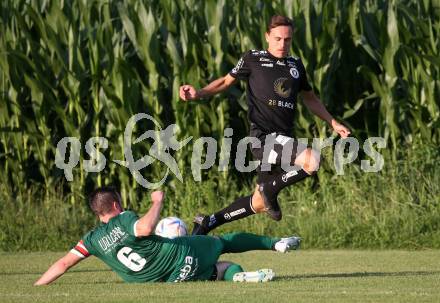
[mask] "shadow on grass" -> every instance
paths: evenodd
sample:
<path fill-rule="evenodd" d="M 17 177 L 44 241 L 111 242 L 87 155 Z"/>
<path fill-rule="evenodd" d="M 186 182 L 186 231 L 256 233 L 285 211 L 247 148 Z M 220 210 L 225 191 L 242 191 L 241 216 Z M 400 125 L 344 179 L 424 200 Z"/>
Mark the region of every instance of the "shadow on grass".
<path fill-rule="evenodd" d="M 0 276 L 22 275 L 33 275 L 37 274 L 41 275 L 45 272 L 43 271 L 39 271 L 41 272 L 0 272 Z M 67 274 L 78 273 L 97 272 L 108 272 L 112 270 L 110 269 L 81 269 L 79 270 L 72 270 L 67 272 Z"/>
<path fill-rule="evenodd" d="M 300 279 L 331 278 L 352 278 L 375 277 L 394 277 L 417 276 L 440 275 L 440 271 L 403 271 L 401 272 L 364 272 L 342 273 L 316 274 L 294 275 L 283 275 L 276 277 L 276 280 L 291 280 Z"/>
<path fill-rule="evenodd" d="M 440 275 L 440 271 L 405 271 L 401 272 L 364 272 L 342 273 L 320 274 L 293 275 L 284 275 L 275 277 L 274 280 L 279 281 L 284 281 L 305 279 L 328 278 L 352 278 L 375 277 L 394 277 L 417 276 Z M 61 284 L 127 284 L 121 280 L 109 280 L 107 281 L 85 282 L 64 282 Z M 191 281 L 198 283 L 202 282 L 215 283 L 219 283 L 212 281 Z M 141 285 L 145 283 L 135 283 L 132 285 Z"/>
<path fill-rule="evenodd" d="M 105 285 L 112 284 L 130 284 L 120 280 L 106 280 L 104 281 L 88 281 L 84 282 L 76 281 L 73 282 L 69 281 L 64 281 L 57 283 L 60 285 L 96 285 L 107 284 Z M 137 285 L 141 285 L 144 283 L 137 283 Z"/>

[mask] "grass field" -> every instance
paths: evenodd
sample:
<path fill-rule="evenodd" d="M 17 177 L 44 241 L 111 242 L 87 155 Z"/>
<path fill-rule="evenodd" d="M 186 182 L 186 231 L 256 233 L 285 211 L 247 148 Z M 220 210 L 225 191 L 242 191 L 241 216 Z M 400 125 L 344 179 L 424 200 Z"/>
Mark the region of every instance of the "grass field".
<path fill-rule="evenodd" d="M 271 252 L 252 252 L 234 255 L 225 255 L 222 259 L 238 262 L 247 270 L 269 267 L 275 270 L 277 277 L 273 282 L 261 284 L 249 284 L 225 282 L 205 282 L 173 284 L 125 284 L 101 262 L 93 257 L 83 262 L 51 285 L 43 287 L 33 287 L 32 284 L 43 271 L 63 253 L 0 253 L 0 302 L 167 302 L 346 302 L 440 302 L 440 250 L 411 251 L 393 250 L 370 251 L 350 250 L 337 250 L 323 251 L 305 250 L 284 255 Z"/>

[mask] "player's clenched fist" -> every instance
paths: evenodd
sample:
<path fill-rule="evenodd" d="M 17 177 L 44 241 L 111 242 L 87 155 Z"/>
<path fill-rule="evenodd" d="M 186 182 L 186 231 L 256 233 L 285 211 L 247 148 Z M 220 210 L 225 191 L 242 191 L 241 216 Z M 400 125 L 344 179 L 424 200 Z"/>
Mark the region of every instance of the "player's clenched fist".
<path fill-rule="evenodd" d="M 183 85 L 180 87 L 179 94 L 181 99 L 185 101 L 197 99 L 197 92 L 195 88 L 193 86 L 189 85 Z"/>

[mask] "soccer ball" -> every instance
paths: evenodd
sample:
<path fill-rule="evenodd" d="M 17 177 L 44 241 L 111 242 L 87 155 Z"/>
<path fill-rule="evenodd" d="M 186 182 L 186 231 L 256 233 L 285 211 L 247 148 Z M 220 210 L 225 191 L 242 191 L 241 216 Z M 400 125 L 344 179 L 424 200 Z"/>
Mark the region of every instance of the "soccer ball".
<path fill-rule="evenodd" d="M 164 237 L 169 238 L 173 238 L 182 236 L 187 235 L 187 228 L 184 222 L 180 218 L 174 217 L 168 217 L 161 219 L 158 223 L 155 230 L 155 234 Z"/>

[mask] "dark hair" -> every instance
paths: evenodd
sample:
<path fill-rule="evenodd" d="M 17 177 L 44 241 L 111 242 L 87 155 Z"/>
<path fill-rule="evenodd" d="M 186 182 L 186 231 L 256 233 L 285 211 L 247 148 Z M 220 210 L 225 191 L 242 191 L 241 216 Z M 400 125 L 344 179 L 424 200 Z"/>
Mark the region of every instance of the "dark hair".
<path fill-rule="evenodd" d="M 104 215 L 111 212 L 113 204 L 113 202 L 117 202 L 121 207 L 121 197 L 119 192 L 113 187 L 108 186 L 104 186 L 96 189 L 90 193 L 88 199 L 91 210 L 97 215 Z"/>
<path fill-rule="evenodd" d="M 294 29 L 293 22 L 290 18 L 283 16 L 279 15 L 275 15 L 273 16 L 272 16 L 268 24 L 267 29 L 267 33 L 270 33 L 271 29 L 272 29 L 279 26 L 289 26 L 293 29 L 292 30 Z"/>

